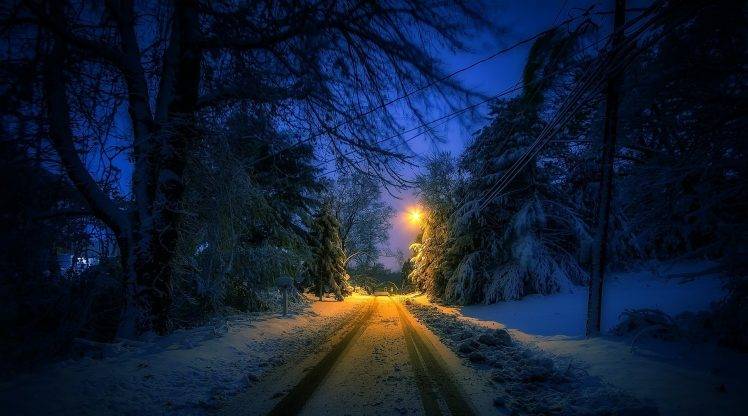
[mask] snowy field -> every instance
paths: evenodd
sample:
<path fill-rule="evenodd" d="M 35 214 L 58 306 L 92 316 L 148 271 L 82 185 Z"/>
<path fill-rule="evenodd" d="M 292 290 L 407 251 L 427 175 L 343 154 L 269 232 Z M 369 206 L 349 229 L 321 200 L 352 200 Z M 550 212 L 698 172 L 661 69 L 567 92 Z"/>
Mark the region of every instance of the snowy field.
<path fill-rule="evenodd" d="M 603 298 L 602 329 L 606 332 L 618 323 L 620 315 L 625 309 L 653 308 L 662 310 L 672 316 L 685 311 L 696 311 L 707 310 L 712 302 L 721 299 L 724 294 L 721 278 L 717 275 L 710 272 L 715 265 L 707 262 L 692 262 L 672 265 L 657 265 L 640 271 L 609 274 L 606 278 Z M 460 308 L 461 313 L 465 316 L 483 320 L 500 322 L 508 328 L 518 330 L 527 334 L 547 336 L 553 335 L 584 336 L 588 292 L 586 287 L 574 287 L 572 292 L 549 295 L 530 295 L 520 300 L 504 302 L 490 305 L 473 305 Z"/>
<path fill-rule="evenodd" d="M 268 369 L 307 351 L 324 339 L 362 305 L 361 298 L 354 296 L 343 302 L 315 302 L 301 311 L 285 318 L 276 314 L 241 315 L 223 319 L 214 324 L 175 333 L 146 342 L 130 342 L 126 344 L 113 344 L 105 349 L 103 359 L 68 360 L 3 382 L 0 386 L 0 407 L 6 415 L 97 415 L 106 414 L 129 415 L 201 415 L 207 413 L 223 400 L 255 381 Z"/>
<path fill-rule="evenodd" d="M 636 348 L 631 349 L 631 339 L 607 335 L 591 339 L 584 338 L 587 292 L 585 288 L 576 288 L 573 293 L 564 293 L 548 296 L 529 296 L 521 300 L 490 305 L 475 305 L 456 308 L 437 306 L 442 313 L 454 315 L 471 323 L 492 328 L 508 328 L 514 339 L 551 354 L 562 362 L 571 362 L 582 366 L 589 374 L 642 400 L 654 403 L 662 415 L 744 415 L 748 407 L 748 383 L 744 382 L 748 369 L 748 356 L 708 343 L 669 342 L 654 340 L 637 341 Z M 611 274 L 606 282 L 604 298 L 603 328 L 606 332 L 617 323 L 620 313 L 627 309 L 656 308 L 672 315 L 687 311 L 707 310 L 710 304 L 724 296 L 721 277 L 712 272 L 713 264 L 696 262 L 656 267 L 633 272 Z M 420 303 L 428 303 L 424 296 L 413 299 Z"/>

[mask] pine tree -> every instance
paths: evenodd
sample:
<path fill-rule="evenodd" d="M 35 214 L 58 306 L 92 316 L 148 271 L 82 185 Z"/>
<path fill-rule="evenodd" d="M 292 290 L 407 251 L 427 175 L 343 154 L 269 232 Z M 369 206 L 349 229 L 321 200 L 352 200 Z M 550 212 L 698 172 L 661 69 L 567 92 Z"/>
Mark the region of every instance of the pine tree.
<path fill-rule="evenodd" d="M 402 264 L 400 274 L 401 286 L 405 287 L 411 284 L 410 278 L 409 276 L 413 269 L 413 263 L 410 259 L 406 259 Z"/>
<path fill-rule="evenodd" d="M 553 293 L 585 280 L 587 276 L 572 253 L 589 241 L 587 227 L 576 213 L 573 204 L 561 193 L 558 185 L 561 175 L 548 160 L 555 157 L 554 147 L 537 156 L 516 176 L 500 194 L 489 197 L 495 185 L 525 153 L 545 125 L 544 115 L 552 104 L 553 82 L 562 75 L 548 76 L 571 62 L 574 46 L 588 28 L 584 26 L 571 33 L 554 31 L 538 39 L 532 49 L 524 73 L 524 92 L 517 97 L 493 103 L 492 122 L 479 133 L 460 158 L 457 172 L 450 173 L 455 180 L 448 198 L 437 197 L 443 192 L 433 189 L 432 183 L 445 184 L 439 169 L 433 169 L 427 176 L 433 177 L 420 180 L 421 198 L 431 214 L 425 224 L 422 242 L 413 245 L 415 266 L 412 279 L 433 296 L 460 303 L 495 302 L 501 300 L 518 298 L 530 293 Z"/>
<path fill-rule="evenodd" d="M 409 275 L 409 281 L 432 298 L 442 298 L 444 294 L 446 283 L 456 263 L 454 258 L 446 255 L 450 243 L 451 229 L 448 219 L 455 206 L 455 191 L 459 180 L 453 158 L 447 153 L 440 153 L 426 162 L 427 173 L 417 178 L 420 199 L 425 211 L 421 223 L 422 231 L 411 246 L 413 269 Z"/>
<path fill-rule="evenodd" d="M 348 276 L 345 269 L 345 255 L 343 250 L 339 233 L 339 225 L 329 204 L 324 204 L 319 213 L 315 217 L 311 229 L 312 251 L 314 256 L 311 269 L 312 279 L 315 289 L 321 301 L 326 284 L 333 291 L 337 300 L 343 300 L 343 295 L 350 292 L 348 281 Z"/>
<path fill-rule="evenodd" d="M 686 25 L 664 24 L 660 30 L 669 34 L 632 67 L 624 87 L 627 92 L 622 103 L 621 149 L 619 157 L 621 184 L 617 202 L 629 220 L 628 227 L 620 230 L 634 235 L 644 257 L 661 259 L 694 255 L 729 261 L 744 258 L 748 245 L 746 221 L 748 190 L 746 183 L 748 142 L 745 138 L 746 124 L 745 110 L 748 103 L 748 68 L 745 64 L 748 60 L 745 1 L 732 0 L 713 3 L 703 9 Z"/>
<path fill-rule="evenodd" d="M 453 218 L 452 233 L 445 257 L 457 260 L 445 288 L 444 299 L 461 303 L 492 302 L 518 298 L 530 293 L 551 293 L 563 290 L 574 284 L 584 282 L 586 275 L 570 252 L 588 239 L 587 228 L 575 213 L 571 204 L 567 204 L 554 183 L 552 171 L 543 165 L 540 159 L 532 160 L 501 193 L 488 201 L 487 196 L 495 183 L 504 175 L 525 152 L 543 126 L 537 107 L 523 96 L 511 100 L 497 103 L 494 108 L 495 121 L 480 133 L 475 142 L 463 156 L 460 162 L 469 175 L 461 191 L 465 201 Z"/>

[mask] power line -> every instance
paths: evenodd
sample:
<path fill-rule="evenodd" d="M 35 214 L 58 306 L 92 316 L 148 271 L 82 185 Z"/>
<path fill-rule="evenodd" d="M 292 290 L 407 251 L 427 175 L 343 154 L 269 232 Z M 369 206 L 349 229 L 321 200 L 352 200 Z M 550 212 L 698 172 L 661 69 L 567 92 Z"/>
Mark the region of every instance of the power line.
<path fill-rule="evenodd" d="M 327 129 L 328 131 L 332 131 L 351 123 L 377 111 L 385 108 L 393 104 L 425 90 L 445 81 L 463 72 L 473 68 L 494 58 L 535 40 L 561 27 L 579 19 L 590 15 L 591 11 L 594 6 L 590 6 L 581 13 L 575 16 L 568 18 L 552 27 L 527 38 L 525 38 L 488 56 L 478 60 L 464 67 L 458 69 L 437 79 L 431 81 L 417 88 L 374 107 L 366 111 L 355 115 Z M 266 155 L 253 161 L 252 165 L 273 157 L 302 145 L 308 143 L 325 134 L 325 132 L 319 132 L 312 135 L 307 138 L 288 146 L 272 154 Z"/>
<path fill-rule="evenodd" d="M 488 193 L 484 201 L 478 209 L 478 213 L 508 186 L 508 185 L 518 174 L 539 152 L 545 144 L 576 111 L 565 104 L 577 105 L 584 96 L 584 89 L 575 87 L 575 92 L 567 99 L 559 112 L 561 117 L 557 115 L 546 127 L 541 133 L 538 138 L 497 182 Z M 586 86 L 591 82 L 590 87 L 595 87 L 603 81 L 595 81 L 594 77 L 603 74 L 617 71 L 621 67 L 629 64 L 645 47 L 637 48 L 634 40 L 657 22 L 663 20 L 667 17 L 661 12 L 646 22 L 631 35 L 624 44 L 628 50 L 622 48 L 611 53 L 602 61 L 598 64 L 595 73 L 591 74 L 589 79 L 579 84 Z M 615 60 L 619 52 L 623 52 L 622 61 L 615 66 L 612 70 L 602 71 L 603 65 L 609 65 L 610 61 Z M 635 20 L 640 20 L 644 15 L 649 14 L 664 4 L 661 0 L 657 5 L 652 6 Z"/>
<path fill-rule="evenodd" d="M 441 116 L 437 118 L 423 123 L 380 140 L 375 143 L 380 144 L 429 125 L 444 120 L 446 122 L 458 115 L 484 104 L 525 88 L 521 78 L 510 87 L 492 96 L 477 103 L 462 108 Z M 583 47 L 579 52 L 592 48 L 609 39 L 613 34 L 611 33 L 602 38 Z M 564 69 L 559 69 L 549 73 L 542 77 L 533 80 L 532 83 L 538 83 L 549 79 L 560 73 Z M 403 142 L 407 143 L 420 136 L 427 133 L 428 129 L 410 137 Z M 324 176 L 341 171 L 343 168 L 336 168 L 322 174 Z M 336 159 L 327 159 L 318 166 L 319 167 Z M 352 150 L 342 155 L 347 156 L 356 152 Z M 388 151 L 396 150 L 394 146 L 388 149 Z M 533 92 L 533 96 L 537 95 L 537 90 Z"/>
<path fill-rule="evenodd" d="M 489 202 L 495 198 L 521 170 L 540 150 L 544 144 L 545 136 L 552 137 L 558 130 L 576 111 L 568 106 L 583 97 L 585 93 L 595 90 L 589 88 L 596 84 L 589 84 L 598 75 L 602 74 L 603 64 L 612 59 L 613 55 L 609 54 L 605 59 L 592 66 L 588 67 L 582 77 L 583 81 L 577 84 L 552 121 L 543 130 L 535 141 L 498 181 L 489 190 L 483 202 L 477 212 L 481 211 Z M 648 10 L 630 21 L 622 28 L 621 32 L 632 27 L 655 9 L 657 5 L 652 5 Z M 649 25 L 653 24 L 654 20 L 644 24 L 634 32 L 638 35 L 628 38 L 629 42 L 643 32 Z M 462 208 L 467 198 L 467 194 L 449 215 L 453 215 Z M 614 31 L 600 41 L 608 39 L 620 32 Z"/>
<path fill-rule="evenodd" d="M 502 152 L 509 139 L 513 134 L 517 124 L 512 124 L 510 129 L 508 129 L 508 134 L 504 135 L 505 139 L 497 152 Z M 553 23 L 555 24 L 563 11 L 566 7 L 568 0 L 564 0 L 556 15 Z M 530 97 L 530 101 L 534 100 L 540 92 L 540 88 L 535 88 Z M 455 206 L 459 207 L 468 199 L 468 194 L 466 193 Z M 487 164 L 484 163 L 481 168 L 477 176 L 482 176 L 485 172 L 487 168 Z M 553 64 L 555 65 L 561 53 L 560 49 L 553 58 Z M 601 40 L 599 40 L 583 48 L 580 52 L 598 44 Z M 546 76 L 533 80 L 533 82 L 541 83 L 539 82 L 548 78 L 550 76 L 546 75 Z M 549 74 L 555 76 L 558 71 L 558 69 Z M 571 42 L 571 37 L 565 39 L 565 42 Z M 520 114 L 524 114 L 527 110 L 523 110 Z M 480 141 L 475 144 L 480 146 Z M 612 37 L 611 33 L 608 37 Z M 479 138 L 479 141 L 483 138 Z"/>
<path fill-rule="evenodd" d="M 473 109 L 479 106 L 491 101 L 520 90 L 523 86 L 515 84 L 511 87 L 495 95 L 481 101 L 454 111 L 429 121 L 420 124 L 407 130 L 401 132 L 387 137 L 376 142 L 376 144 L 380 144 L 424 127 L 427 127 L 431 124 L 441 121 L 445 123 L 456 116 Z M 405 140 L 406 143 L 426 133 L 428 130 L 416 134 Z M 326 175 L 339 171 L 339 168 L 323 174 Z M 356 152 L 354 151 L 350 151 L 342 156 L 347 156 Z M 334 160 L 335 159 L 324 161 L 323 164 Z M 390 148 L 389 150 L 394 150 L 394 148 Z"/>
<path fill-rule="evenodd" d="M 555 17 L 552 24 L 552 28 L 539 33 L 535 35 L 531 38 L 525 39 L 513 45 L 505 50 L 505 52 L 514 48 L 531 40 L 534 40 L 552 31 L 559 27 L 569 23 L 585 14 L 581 14 L 572 19 L 570 19 L 566 22 L 563 22 L 559 25 L 556 24 L 563 11 L 566 7 L 568 0 L 564 0 Z M 476 62 L 469 66 L 461 69 L 447 76 L 446 78 L 450 77 L 466 70 L 490 59 L 497 56 L 501 51 Z M 419 136 L 428 132 L 428 129 L 408 139 L 404 140 L 404 143 L 407 143 Z M 505 95 L 506 94 L 500 93 L 493 97 L 483 101 L 479 105 Z M 406 132 L 403 132 L 386 139 L 385 141 L 398 137 Z M 340 170 L 339 168 L 323 174 L 325 176 Z M 335 160 L 333 157 L 332 159 L 323 161 L 321 165 L 328 163 Z M 519 80 L 511 89 L 521 84 L 522 80 Z M 589 13 L 593 6 L 591 6 L 585 10 L 585 13 Z M 350 151 L 343 155 L 344 156 L 350 155 L 354 151 Z M 450 119 L 448 119 L 438 125 L 446 124 Z M 427 125 L 434 121 L 431 121 L 423 124 Z M 394 150 L 394 147 L 387 150 L 389 151 Z M 380 141 L 377 144 L 384 142 Z"/>

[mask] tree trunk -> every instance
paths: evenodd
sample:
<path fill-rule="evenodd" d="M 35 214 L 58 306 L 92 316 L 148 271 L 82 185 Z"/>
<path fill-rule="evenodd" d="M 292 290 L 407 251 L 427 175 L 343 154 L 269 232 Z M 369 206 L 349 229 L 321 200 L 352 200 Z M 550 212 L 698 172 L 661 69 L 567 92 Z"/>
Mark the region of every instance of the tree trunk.
<path fill-rule="evenodd" d="M 329 283 L 332 290 L 335 295 L 336 299 L 337 300 L 342 302 L 343 298 L 341 291 L 340 285 L 335 281 L 335 277 L 331 275 L 329 278 Z"/>
<path fill-rule="evenodd" d="M 118 330 L 118 335 L 130 337 L 135 334 L 137 315 L 137 308 L 133 301 L 133 295 L 136 274 L 133 261 L 133 240 L 132 236 L 133 226 L 132 220 L 102 190 L 83 164 L 75 147 L 71 124 L 67 99 L 67 82 L 64 71 L 64 63 L 68 53 L 65 41 L 59 36 L 55 35 L 52 50 L 44 69 L 44 93 L 47 106 L 50 139 L 70 180 L 80 193 L 93 214 L 111 230 L 117 239 L 120 251 L 120 259 L 124 275 L 123 288 L 125 298 L 122 317 Z M 59 18 L 63 16 L 61 6 L 57 5 L 53 10 L 55 17 Z"/>
<path fill-rule="evenodd" d="M 196 112 L 200 75 L 201 50 L 196 48 L 199 24 L 196 1 L 181 1 L 176 3 L 168 54 L 173 58 L 165 60 L 165 79 L 174 82 L 162 82 L 161 88 L 171 90 L 159 92 L 169 101 L 161 104 L 167 106 L 166 121 L 156 139 L 158 166 L 155 176 L 153 195 L 152 217 L 145 221 L 141 218 L 140 240 L 136 250 L 135 267 L 137 278 L 136 300 L 139 308 L 144 310 L 144 318 L 139 325 L 141 331 L 154 330 L 159 333 L 166 333 L 172 328 L 169 316 L 172 298 L 172 285 L 174 273 L 174 256 L 179 234 L 178 230 L 182 217 L 182 205 L 184 193 L 184 173 L 189 152 L 199 138 L 196 122 Z"/>
<path fill-rule="evenodd" d="M 201 51 L 198 47 L 199 23 L 196 0 L 175 1 L 169 44 L 165 53 L 159 93 L 156 101 L 155 120 L 151 117 L 145 79 L 133 24 L 132 3 L 125 1 L 108 5 L 121 33 L 121 52 L 106 50 L 104 55 L 122 71 L 128 88 L 128 110 L 133 123 L 135 164 L 133 189 L 136 209 L 128 214 L 110 199 L 87 170 L 76 149 L 70 120 L 64 64 L 68 53 L 68 43 L 77 39 L 66 30 L 63 3 L 53 3 L 51 16 L 55 24 L 51 31 L 54 43 L 44 71 L 44 90 L 49 122 L 49 135 L 65 171 L 95 216 L 107 225 L 117 238 L 124 277 L 124 305 L 118 335 L 127 337 L 150 330 L 165 334 L 170 328 L 169 316 L 173 273 L 173 259 L 177 242 L 184 188 L 184 172 L 189 151 L 199 137 L 196 124 L 196 112 L 200 78 Z M 76 40 L 91 48 L 90 42 Z"/>
<path fill-rule="evenodd" d="M 132 338 L 136 336 L 138 332 L 138 324 L 140 320 L 139 309 L 136 302 L 135 291 L 137 278 L 133 248 L 132 236 L 123 236 L 117 238 L 117 242 L 120 254 L 120 262 L 124 278 L 123 287 L 123 307 L 117 332 L 117 338 Z"/>

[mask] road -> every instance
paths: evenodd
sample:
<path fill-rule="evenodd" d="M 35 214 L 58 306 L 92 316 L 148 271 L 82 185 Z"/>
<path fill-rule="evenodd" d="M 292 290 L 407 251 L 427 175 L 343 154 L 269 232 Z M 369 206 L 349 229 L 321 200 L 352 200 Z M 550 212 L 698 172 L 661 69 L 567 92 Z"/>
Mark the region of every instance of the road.
<path fill-rule="evenodd" d="M 373 297 L 354 320 L 338 331 L 338 335 L 309 357 L 291 362 L 277 370 L 221 409 L 219 413 L 225 415 L 254 414 L 287 415 L 293 414 L 310 415 L 353 415 L 366 414 L 389 415 L 476 415 L 476 408 L 466 393 L 464 377 L 456 377 L 453 371 L 456 363 L 445 360 L 446 348 L 410 315 L 398 297 Z"/>

